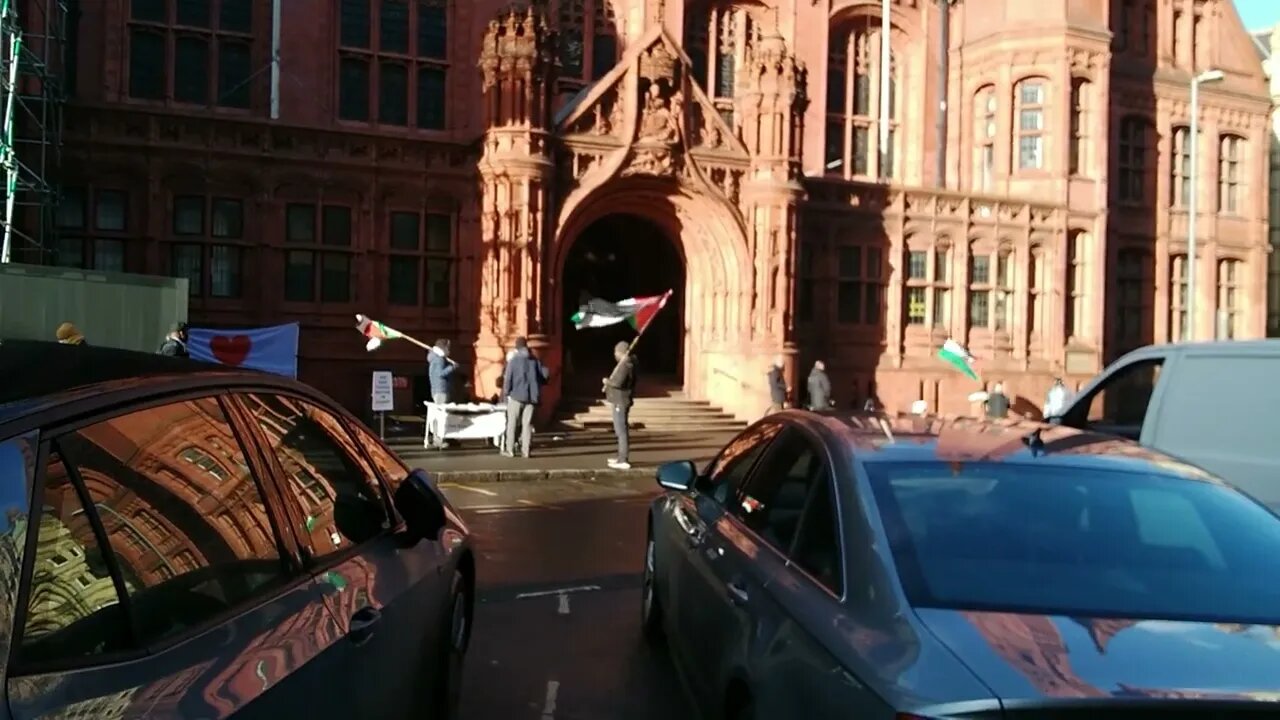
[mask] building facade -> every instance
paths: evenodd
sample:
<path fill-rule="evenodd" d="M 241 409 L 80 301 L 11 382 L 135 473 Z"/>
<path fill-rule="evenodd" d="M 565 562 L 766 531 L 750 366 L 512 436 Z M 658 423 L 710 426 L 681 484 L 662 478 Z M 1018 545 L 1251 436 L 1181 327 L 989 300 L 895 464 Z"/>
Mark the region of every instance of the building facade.
<path fill-rule="evenodd" d="M 356 408 L 366 407 L 371 369 L 421 377 L 425 361 L 417 347 L 393 341 L 370 357 L 352 329 L 358 311 L 421 339 L 450 338 L 477 397 L 496 394 L 505 352 L 523 334 L 554 370 L 546 409 L 565 393 L 595 392 L 617 333 L 574 330 L 566 318 L 590 294 L 611 299 L 673 291 L 673 299 L 636 348 L 647 372 L 747 419 L 764 410 L 766 367 L 781 354 L 794 389 L 815 359 L 825 359 L 841 406 L 873 396 L 892 409 L 922 398 L 941 413 L 966 412 L 974 385 L 934 358 L 948 336 L 968 345 L 987 384 L 1002 380 L 1018 402 L 1037 406 L 1055 374 L 1079 384 L 1125 349 L 1186 336 L 1187 201 L 1199 192 L 1196 337 L 1255 337 L 1266 329 L 1268 90 L 1250 38 L 1227 0 L 893 1 L 885 38 L 880 3 L 854 0 L 542 0 L 518 9 L 494 0 L 296 0 L 273 19 L 270 4 L 240 0 L 84 2 L 76 27 L 75 96 L 67 116 L 58 264 L 188 277 L 193 323 L 236 327 L 301 320 L 300 376 Z M 1202 91 L 1199 178 L 1193 190 L 1188 129 L 1190 77 L 1212 67 L 1226 76 Z"/>
<path fill-rule="evenodd" d="M 1280 34 L 1275 27 L 1252 32 L 1268 85 L 1271 104 L 1269 122 L 1268 240 L 1270 247 L 1268 264 L 1266 336 L 1271 337 L 1280 337 L 1280 68 L 1276 67 L 1280 60 Z"/>

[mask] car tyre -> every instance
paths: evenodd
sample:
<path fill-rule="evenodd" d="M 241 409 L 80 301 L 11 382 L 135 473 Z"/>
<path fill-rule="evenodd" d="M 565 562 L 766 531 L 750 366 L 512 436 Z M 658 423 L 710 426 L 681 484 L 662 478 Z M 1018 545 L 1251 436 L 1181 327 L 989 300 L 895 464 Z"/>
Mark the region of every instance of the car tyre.
<path fill-rule="evenodd" d="M 440 717 L 450 720 L 457 718 L 462 690 L 463 669 L 466 651 L 469 644 L 471 607 L 468 586 L 461 572 L 455 571 L 451 587 L 449 609 L 443 620 L 441 648 L 440 677 L 435 705 Z"/>
<path fill-rule="evenodd" d="M 645 552 L 642 591 L 642 631 L 645 639 L 652 643 L 660 643 L 664 637 L 663 624 L 663 618 L 656 581 L 656 562 L 655 543 L 651 526 L 647 535 Z"/>
<path fill-rule="evenodd" d="M 754 702 L 750 695 L 742 695 L 732 700 L 726 712 L 726 720 L 755 720 L 755 711 Z"/>

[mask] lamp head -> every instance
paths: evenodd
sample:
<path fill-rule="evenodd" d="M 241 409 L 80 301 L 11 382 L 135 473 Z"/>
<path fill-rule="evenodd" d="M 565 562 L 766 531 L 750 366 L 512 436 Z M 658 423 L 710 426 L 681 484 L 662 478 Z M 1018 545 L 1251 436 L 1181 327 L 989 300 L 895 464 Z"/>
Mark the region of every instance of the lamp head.
<path fill-rule="evenodd" d="M 1224 75 L 1223 71 L 1216 69 L 1204 71 L 1195 77 L 1195 81 L 1201 84 L 1215 82 L 1224 79 Z"/>

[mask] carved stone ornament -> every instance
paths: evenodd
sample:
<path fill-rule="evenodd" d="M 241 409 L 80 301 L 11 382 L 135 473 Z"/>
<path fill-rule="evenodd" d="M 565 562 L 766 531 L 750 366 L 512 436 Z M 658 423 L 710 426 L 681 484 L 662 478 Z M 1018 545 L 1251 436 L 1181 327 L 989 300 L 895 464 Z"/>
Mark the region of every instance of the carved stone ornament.
<path fill-rule="evenodd" d="M 671 149 L 664 147 L 650 147 L 636 146 L 632 158 L 628 166 L 620 174 L 625 177 L 640 174 L 663 176 L 671 176 L 675 170 L 675 161 Z"/>
<path fill-rule="evenodd" d="M 666 47 L 662 42 L 655 44 L 640 57 L 640 77 L 653 81 L 658 80 L 668 80 L 674 77 L 675 72 L 676 58 Z"/>
<path fill-rule="evenodd" d="M 644 108 L 640 124 L 639 143 L 653 143 L 670 144 L 677 141 L 679 134 L 679 114 L 682 110 L 682 95 L 678 92 L 674 93 L 670 99 L 664 99 L 658 85 L 654 84 L 650 86 L 645 98 Z"/>

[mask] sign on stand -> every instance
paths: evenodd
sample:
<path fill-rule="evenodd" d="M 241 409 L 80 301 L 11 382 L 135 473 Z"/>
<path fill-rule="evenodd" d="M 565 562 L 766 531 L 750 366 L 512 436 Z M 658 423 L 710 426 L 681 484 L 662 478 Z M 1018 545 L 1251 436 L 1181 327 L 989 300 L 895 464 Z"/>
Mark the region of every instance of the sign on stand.
<path fill-rule="evenodd" d="M 393 373 L 389 371 L 374 371 L 372 374 L 371 409 L 379 415 L 380 434 L 385 440 L 385 413 L 394 410 L 393 388 L 394 384 Z"/>

